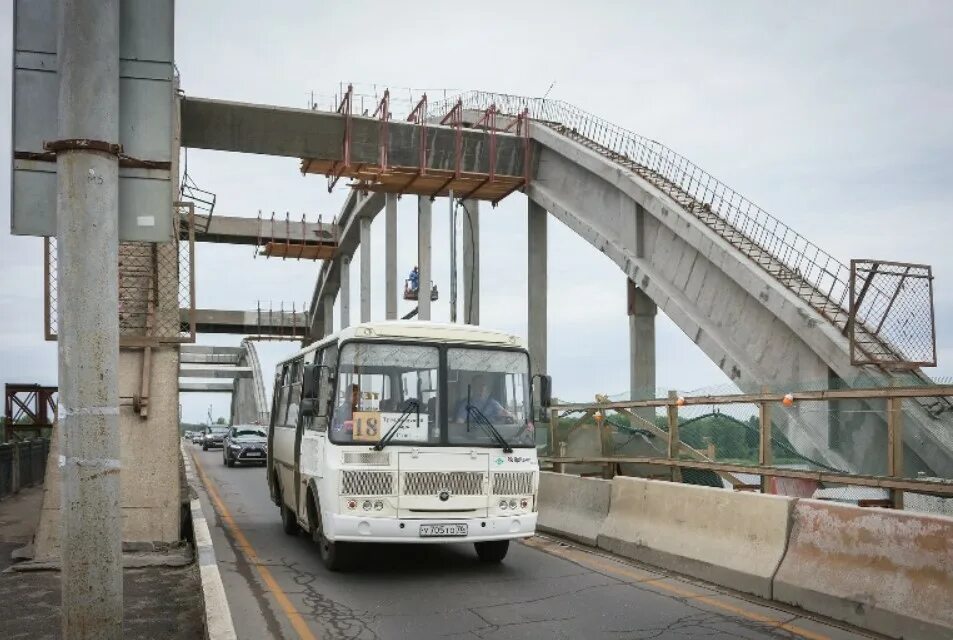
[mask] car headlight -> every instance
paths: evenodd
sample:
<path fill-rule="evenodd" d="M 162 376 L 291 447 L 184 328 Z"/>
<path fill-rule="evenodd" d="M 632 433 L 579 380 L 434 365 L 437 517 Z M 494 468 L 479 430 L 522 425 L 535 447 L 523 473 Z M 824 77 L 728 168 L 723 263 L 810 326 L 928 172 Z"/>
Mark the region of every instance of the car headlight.
<path fill-rule="evenodd" d="M 239 450 L 242 448 L 240 445 L 232 443 L 230 443 L 229 446 L 230 449 Z"/>

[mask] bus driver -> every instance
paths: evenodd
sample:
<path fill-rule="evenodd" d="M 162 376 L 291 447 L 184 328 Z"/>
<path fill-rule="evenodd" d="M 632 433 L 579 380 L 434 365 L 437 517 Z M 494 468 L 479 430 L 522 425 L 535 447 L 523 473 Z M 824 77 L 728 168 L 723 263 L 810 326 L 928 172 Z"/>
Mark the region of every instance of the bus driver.
<path fill-rule="evenodd" d="M 484 375 L 478 374 L 472 378 L 470 385 L 469 404 L 481 413 L 492 422 L 512 422 L 512 415 L 491 395 L 488 381 Z M 468 398 L 465 394 L 458 402 L 454 414 L 454 422 L 466 423 L 468 415 Z"/>

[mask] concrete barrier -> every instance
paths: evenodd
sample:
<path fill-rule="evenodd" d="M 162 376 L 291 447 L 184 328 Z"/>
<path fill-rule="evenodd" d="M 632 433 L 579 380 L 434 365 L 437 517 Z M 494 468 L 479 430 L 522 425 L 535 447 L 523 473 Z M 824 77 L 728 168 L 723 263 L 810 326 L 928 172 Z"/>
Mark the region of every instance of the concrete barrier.
<path fill-rule="evenodd" d="M 566 474 L 547 472 L 541 472 L 539 483 L 539 510 L 537 526 L 540 530 L 557 534 L 592 546 L 596 545 L 598 533 L 608 514 L 612 484 L 609 480 L 587 478 Z"/>
<path fill-rule="evenodd" d="M 793 511 L 793 523 L 787 552 L 774 580 L 774 599 L 897 638 L 953 638 L 953 518 L 833 504 L 814 500 L 799 500 Z"/>
<path fill-rule="evenodd" d="M 617 476 L 612 482 L 611 507 L 598 536 L 598 547 L 620 555 L 766 598 L 771 598 L 772 579 L 782 559 L 786 547 L 791 512 L 797 499 L 735 492 L 719 489 Z"/>

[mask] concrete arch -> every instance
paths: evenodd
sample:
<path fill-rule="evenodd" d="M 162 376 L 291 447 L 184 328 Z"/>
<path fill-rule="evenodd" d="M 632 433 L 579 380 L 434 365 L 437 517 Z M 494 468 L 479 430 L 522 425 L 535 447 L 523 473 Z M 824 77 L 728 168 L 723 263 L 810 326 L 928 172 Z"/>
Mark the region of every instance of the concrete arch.
<path fill-rule="evenodd" d="M 257 422 L 267 426 L 270 422 L 270 412 L 260 363 L 254 342 L 248 339 L 244 339 L 241 344 L 241 351 L 238 358 L 238 367 L 248 367 L 251 371 L 251 377 L 234 378 L 231 404 L 231 424 L 251 424 Z"/>
<path fill-rule="evenodd" d="M 765 384 L 779 388 L 805 381 L 855 380 L 864 376 L 886 382 L 886 373 L 855 368 L 850 363 L 848 340 L 837 327 L 669 195 L 644 178 L 549 127 L 538 126 L 531 129 L 537 148 L 536 175 L 526 194 L 612 260 L 743 390 L 756 391 Z M 886 454 L 884 422 L 875 412 L 845 425 L 835 434 L 830 423 L 800 415 L 797 408 L 789 412 L 787 434 L 796 447 L 833 465 L 863 472 L 883 473 Z M 948 477 L 953 473 L 953 413 L 930 414 L 920 403 L 905 402 L 908 471 L 925 470 Z M 882 412 L 882 407 L 853 407 Z"/>

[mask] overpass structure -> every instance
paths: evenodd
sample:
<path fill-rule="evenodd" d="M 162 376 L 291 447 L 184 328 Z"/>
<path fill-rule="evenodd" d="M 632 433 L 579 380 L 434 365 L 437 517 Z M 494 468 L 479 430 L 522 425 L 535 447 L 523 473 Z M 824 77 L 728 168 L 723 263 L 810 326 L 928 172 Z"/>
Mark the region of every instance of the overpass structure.
<path fill-rule="evenodd" d="M 187 98 L 181 103 L 183 146 L 301 158 L 303 172 L 353 178 L 353 189 L 334 224 L 337 252 L 321 268 L 309 308 L 307 341 L 333 331 L 332 306 L 341 295 L 341 327 L 350 323 L 350 260 L 356 248 L 370 242 L 370 223 L 385 210 L 386 318 L 396 320 L 396 202 L 402 195 L 418 195 L 418 262 L 422 284 L 431 282 L 431 226 L 433 199 L 453 193 L 466 213 L 464 248 L 464 320 L 479 323 L 479 199 L 495 202 L 518 188 L 528 197 L 528 338 L 536 372 L 547 371 L 547 219 L 557 219 L 615 262 L 626 276 L 630 318 L 632 394 L 655 387 L 654 321 L 659 308 L 743 391 L 796 389 L 805 382 L 825 381 L 825 386 L 931 384 L 924 374 L 908 367 L 903 345 L 850 309 L 851 269 L 665 145 L 619 128 L 563 102 L 472 91 L 448 102 L 428 106 L 423 99 L 406 122 L 350 114 L 347 96 L 337 113 Z M 799 450 L 837 468 L 876 474 L 884 469 L 885 422 L 868 402 L 843 402 L 836 420 L 791 408 L 778 417 L 788 438 Z M 946 477 L 953 476 L 953 408 L 945 398 L 926 398 L 904 402 L 906 473 L 922 471 Z M 370 251 L 363 251 L 360 267 L 361 321 L 370 320 Z M 430 300 L 420 300 L 419 318 L 430 319 Z M 858 348 L 872 365 L 859 366 L 851 351 Z M 874 286 L 868 296 L 892 297 Z"/>
<path fill-rule="evenodd" d="M 184 345 L 180 350 L 179 380 L 178 387 L 180 393 L 190 392 L 209 393 L 231 393 L 230 424 L 268 424 L 270 420 L 270 411 L 260 364 L 254 342 L 245 338 L 239 347 Z"/>
<path fill-rule="evenodd" d="M 23 79 L 43 77 L 59 105 L 35 110 L 62 122 L 54 135 L 50 117 L 29 130 L 19 119 L 13 159 L 48 182 L 56 162 L 58 224 L 42 227 L 58 236 L 60 295 L 61 430 L 54 429 L 52 450 L 65 454 L 48 466 L 43 508 L 33 545 L 34 561 L 63 565 L 64 636 L 86 616 L 122 633 L 121 550 L 163 553 L 181 540 L 183 515 L 176 404 L 182 391 L 230 392 L 233 424 L 269 420 L 265 380 L 252 339 L 315 340 L 334 331 L 333 305 L 340 299 L 340 327 L 350 323 L 351 258 L 358 247 L 369 248 L 372 221 L 385 210 L 385 317 L 397 320 L 396 199 L 417 197 L 417 263 L 424 292 L 432 283 L 433 201 L 444 197 L 464 213 L 464 322 L 480 323 L 480 201 L 496 203 L 520 190 L 527 199 L 528 341 L 535 373 L 547 373 L 548 224 L 557 219 L 613 261 L 625 276 L 630 328 L 631 395 L 655 388 L 655 321 L 659 308 L 743 391 L 796 389 L 805 381 L 823 380 L 824 387 L 894 385 L 885 416 L 871 403 L 877 393 L 832 397 L 839 410 L 825 415 L 773 397 L 755 397 L 759 404 L 759 465 L 762 493 L 768 485 L 773 421 L 804 460 L 814 459 L 835 473 L 787 472 L 788 477 L 890 489 L 892 505 L 902 507 L 902 492 L 950 494 L 953 471 L 953 407 L 915 366 L 931 359 L 912 355 L 899 326 L 920 323 L 916 306 L 904 308 L 900 323 L 887 320 L 916 264 L 897 274 L 892 288 L 876 284 L 888 262 L 874 261 L 862 277 L 676 152 L 559 101 L 475 92 L 431 105 L 424 96 L 403 121 L 394 120 L 386 91 L 372 116 L 355 114 L 350 87 L 335 111 L 288 108 L 182 96 L 172 60 L 173 3 L 121 3 L 93 3 L 103 19 L 83 20 L 80 3 L 64 3 L 58 34 L 17 40 L 18 119 L 40 102 Z M 559 451 L 543 460 L 552 464 L 669 465 L 672 483 L 617 477 L 610 482 L 540 475 L 540 521 L 552 531 L 613 553 L 903 637 L 911 625 L 924 637 L 941 637 L 953 624 L 948 608 L 953 562 L 950 520 L 907 513 L 822 505 L 813 500 L 684 486 L 680 467 L 716 471 L 736 489 L 754 488 L 743 465 L 717 463 L 679 438 L 678 401 L 667 399 L 668 429 L 647 430 L 667 448 L 668 456 L 628 455 L 594 460 L 584 451 Z M 335 222 L 273 224 L 231 216 L 195 215 L 196 202 L 177 202 L 181 147 L 297 158 L 303 174 L 327 175 L 330 188 L 347 179 L 352 190 Z M 276 312 L 195 309 L 191 264 L 194 241 L 252 245 L 265 256 L 323 260 L 308 309 Z M 524 599 L 525 585 L 491 576 L 486 613 L 453 592 L 432 622 L 444 634 L 450 618 L 475 614 L 478 635 L 533 618 L 533 607 L 554 597 L 553 582 L 573 607 L 588 589 L 606 586 L 606 558 L 595 559 L 596 572 L 571 585 L 579 570 L 541 561 L 529 542 L 523 566 L 546 566 L 537 595 Z M 366 624 L 367 611 L 380 611 L 380 598 L 340 616 L 350 593 L 330 601 L 297 566 L 301 545 L 272 546 L 260 557 L 237 526 L 268 500 L 259 476 L 231 517 L 224 500 L 242 500 L 244 492 L 209 492 L 248 566 L 256 566 L 274 598 L 281 590 L 261 558 L 291 558 L 272 565 L 284 583 L 300 586 L 317 622 Z M 54 2 L 18 2 L 18 36 L 31 26 L 51 26 Z M 680 612 L 645 632 L 654 637 L 692 617 L 685 600 L 710 604 L 722 596 L 677 591 Z M 150 179 L 159 216 L 146 215 L 128 202 L 130 179 Z M 371 321 L 371 251 L 360 251 L 360 321 Z M 182 345 L 203 332 L 247 335 L 239 348 Z M 622 565 L 607 585 L 663 582 Z M 774 629 L 792 630 L 787 611 L 781 616 L 747 615 L 737 629 L 759 620 Z M 275 523 L 256 528 L 255 544 L 274 545 Z M 285 596 L 281 606 L 298 632 L 308 626 Z M 403 632 L 418 601 L 393 615 Z M 627 593 L 613 609 L 653 612 L 653 602 L 627 608 Z M 485 618 L 516 604 L 512 623 Z M 431 319 L 431 298 L 419 299 L 418 318 Z M 133 80 L 161 93 L 128 93 Z M 578 636 L 598 625 L 577 616 Z M 199 553 L 203 579 L 215 557 Z M 659 402 L 629 403 L 635 416 Z M 549 602 L 545 623 L 563 621 Z M 52 199 L 35 208 L 49 222 Z M 768 404 L 784 406 L 772 421 Z M 606 618 L 606 607 L 583 607 Z M 922 472 L 939 479 L 911 479 Z"/>

